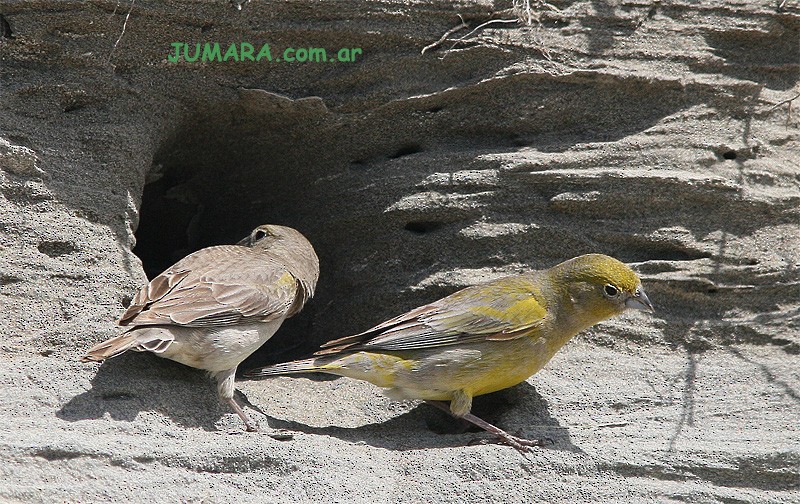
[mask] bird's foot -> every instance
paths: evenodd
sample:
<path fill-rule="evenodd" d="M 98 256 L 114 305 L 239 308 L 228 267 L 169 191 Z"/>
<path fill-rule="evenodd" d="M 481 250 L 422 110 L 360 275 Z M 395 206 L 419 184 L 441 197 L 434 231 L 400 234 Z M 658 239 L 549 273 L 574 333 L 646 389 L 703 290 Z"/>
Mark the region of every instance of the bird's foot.
<path fill-rule="evenodd" d="M 496 437 L 495 442 L 499 442 L 510 446 L 522 453 L 526 453 L 530 451 L 530 447 L 537 446 L 541 447 L 547 444 L 555 444 L 552 440 L 547 438 L 541 439 L 527 439 L 512 435 L 502 429 L 483 420 L 471 413 L 466 413 L 460 417 L 466 421 L 483 429 Z M 445 403 L 438 401 L 425 401 L 438 408 L 449 412 L 450 408 Z M 493 442 L 485 440 L 477 440 L 468 444 L 487 444 Z"/>
<path fill-rule="evenodd" d="M 247 433 L 254 432 L 259 432 L 261 431 L 258 424 L 252 423 L 245 423 L 245 429 L 234 429 L 226 431 L 230 435 L 243 435 Z"/>
<path fill-rule="evenodd" d="M 555 444 L 553 440 L 548 438 L 536 439 L 529 439 L 516 436 L 503 432 L 502 434 L 498 433 L 494 433 L 496 437 L 493 439 L 476 439 L 469 443 L 471 445 L 482 444 L 480 445 L 491 444 L 504 444 L 512 447 L 522 453 L 529 453 L 531 447 L 542 447 Z"/>
<path fill-rule="evenodd" d="M 462 417 L 472 423 L 495 435 L 497 439 L 500 443 L 509 445 L 516 449 L 522 453 L 526 453 L 530 451 L 530 447 L 537 446 L 542 447 L 548 443 L 553 444 L 552 440 L 546 439 L 528 439 L 512 435 L 502 429 L 491 424 L 481 419 L 470 413 L 468 413 Z"/>

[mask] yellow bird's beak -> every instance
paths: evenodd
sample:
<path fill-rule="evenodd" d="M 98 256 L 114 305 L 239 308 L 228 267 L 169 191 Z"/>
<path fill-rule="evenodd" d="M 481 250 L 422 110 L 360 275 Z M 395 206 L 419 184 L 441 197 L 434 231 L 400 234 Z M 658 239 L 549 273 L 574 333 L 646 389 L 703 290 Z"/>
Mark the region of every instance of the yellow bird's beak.
<path fill-rule="evenodd" d="M 625 300 L 625 304 L 627 308 L 646 311 L 655 312 L 654 308 L 651 302 L 647 296 L 643 288 L 639 287 L 634 295 Z"/>

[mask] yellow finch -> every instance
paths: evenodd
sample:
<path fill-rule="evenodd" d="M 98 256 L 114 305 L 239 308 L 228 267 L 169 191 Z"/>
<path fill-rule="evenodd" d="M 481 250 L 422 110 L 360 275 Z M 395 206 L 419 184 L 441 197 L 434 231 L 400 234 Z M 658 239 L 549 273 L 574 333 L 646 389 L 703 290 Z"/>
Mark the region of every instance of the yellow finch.
<path fill-rule="evenodd" d="M 148 351 L 183 364 L 208 371 L 217 381 L 219 394 L 243 420 L 248 431 L 258 430 L 256 426 L 234 399 L 234 379 L 237 366 L 276 332 L 284 320 L 299 312 L 313 294 L 319 275 L 318 259 L 311 244 L 297 230 L 277 225 L 261 225 L 238 244 L 208 247 L 190 254 L 156 277 L 140 290 L 117 324 L 128 329 L 123 334 L 96 345 L 81 359 L 85 362 L 105 360 L 129 350 Z"/>
<path fill-rule="evenodd" d="M 245 376 L 253 378 L 307 372 L 321 372 L 364 380 L 387 389 L 387 395 L 400 399 L 421 399 L 448 411 L 447 406 L 439 401 L 449 401 L 449 412 L 495 434 L 503 442 L 523 451 L 542 442 L 515 437 L 470 413 L 473 397 L 507 388 L 522 382 L 541 369 L 565 343 L 582 330 L 628 309 L 654 310 L 637 276 L 628 266 L 613 258 L 597 253 L 577 257 L 545 270 L 504 278 L 468 288 L 384 322 L 364 332 L 325 343 L 312 358 L 265 367 L 247 372 Z"/>

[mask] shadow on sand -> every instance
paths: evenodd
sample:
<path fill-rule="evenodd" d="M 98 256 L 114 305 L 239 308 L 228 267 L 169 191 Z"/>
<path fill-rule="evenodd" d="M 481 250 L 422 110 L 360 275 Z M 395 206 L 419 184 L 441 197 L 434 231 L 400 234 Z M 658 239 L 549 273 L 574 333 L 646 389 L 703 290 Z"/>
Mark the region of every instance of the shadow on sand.
<path fill-rule="evenodd" d="M 494 442 L 494 437 L 469 423 L 452 417 L 432 406 L 422 403 L 411 410 L 385 421 L 353 427 L 328 426 L 324 427 L 309 426 L 299 422 L 276 419 L 268 416 L 270 427 L 311 434 L 330 436 L 352 443 L 358 443 L 393 450 L 410 450 L 461 446 Z M 568 429 L 562 426 L 551 416 L 547 401 L 527 381 L 512 388 L 474 398 L 472 413 L 514 435 L 530 439 L 544 439 L 551 441 L 543 448 L 584 453 L 581 449 L 573 444 Z M 304 376 L 313 380 L 318 376 L 311 374 Z"/>
<path fill-rule="evenodd" d="M 147 354 L 130 353 L 113 359 L 101 365 L 92 381 L 91 389 L 70 399 L 57 413 L 57 417 L 70 422 L 109 417 L 114 420 L 133 421 L 141 413 L 156 412 L 169 418 L 182 427 L 216 431 L 226 428 L 220 426 L 221 417 L 231 413 L 226 406 L 218 401 L 214 384 L 203 372 Z M 429 405 L 422 404 L 389 420 L 355 427 L 324 426 L 316 427 L 293 421 L 274 418 L 249 401 L 241 391 L 237 390 L 237 400 L 265 416 L 269 427 L 261 420 L 262 430 L 268 434 L 272 428 L 333 437 L 352 443 L 360 443 L 392 450 L 405 450 L 460 446 L 482 441 L 492 441 L 493 437 L 462 421 L 453 418 Z M 571 441 L 568 430 L 550 415 L 548 403 L 528 382 L 509 389 L 475 398 L 472 413 L 518 436 L 530 438 L 545 438 L 552 441 L 546 448 L 573 451 L 580 451 Z M 313 380 L 319 381 L 332 379 L 323 375 L 306 375 Z"/>

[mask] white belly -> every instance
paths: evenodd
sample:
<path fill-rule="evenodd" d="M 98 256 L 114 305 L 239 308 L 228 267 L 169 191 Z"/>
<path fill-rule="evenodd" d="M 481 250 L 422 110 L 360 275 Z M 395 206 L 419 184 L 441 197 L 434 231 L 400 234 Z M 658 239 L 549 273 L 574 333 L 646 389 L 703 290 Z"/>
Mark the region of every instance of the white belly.
<path fill-rule="evenodd" d="M 262 345 L 275 333 L 282 323 L 283 319 L 273 321 L 243 324 L 226 327 L 202 328 L 168 327 L 141 328 L 136 330 L 139 340 L 173 339 L 173 341 L 161 352 L 154 352 L 159 356 L 173 360 L 189 366 L 213 372 L 229 370 L 234 368 Z"/>

